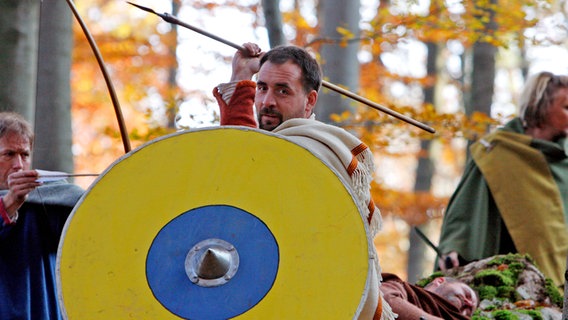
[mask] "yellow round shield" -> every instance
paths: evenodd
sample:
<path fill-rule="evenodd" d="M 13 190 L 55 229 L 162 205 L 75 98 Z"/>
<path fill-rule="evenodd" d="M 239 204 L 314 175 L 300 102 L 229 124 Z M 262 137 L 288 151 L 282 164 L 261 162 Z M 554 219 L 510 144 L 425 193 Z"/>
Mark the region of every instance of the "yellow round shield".
<path fill-rule="evenodd" d="M 372 259 L 369 254 L 370 243 L 365 223 L 349 189 L 344 185 L 337 174 L 309 151 L 279 135 L 241 127 L 218 127 L 186 131 L 169 135 L 151 142 L 125 155 L 108 168 L 85 193 L 68 220 L 61 240 L 57 259 L 57 276 L 60 304 L 67 319 L 219 319 L 238 318 L 249 319 L 348 319 L 357 317 L 368 294 Z"/>

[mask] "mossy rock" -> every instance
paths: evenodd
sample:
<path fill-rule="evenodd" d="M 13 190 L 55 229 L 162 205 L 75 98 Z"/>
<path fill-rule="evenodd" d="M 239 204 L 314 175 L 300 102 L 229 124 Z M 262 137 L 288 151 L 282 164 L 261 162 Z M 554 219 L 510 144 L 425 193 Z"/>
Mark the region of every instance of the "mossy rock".
<path fill-rule="evenodd" d="M 504 286 L 515 286 L 517 278 L 511 272 L 507 272 L 508 270 L 489 269 L 485 269 L 478 272 L 474 275 L 474 285 L 478 286 L 482 285 L 499 287 Z"/>
<path fill-rule="evenodd" d="M 478 294 L 481 300 L 480 305 L 472 318 L 476 320 L 494 319 L 503 320 L 515 320 L 534 319 L 538 320 L 561 319 L 562 312 L 563 294 L 552 282 L 543 275 L 528 255 L 514 254 L 496 256 L 473 262 L 465 266 L 446 271 L 442 275 L 454 277 L 463 281 L 471 286 Z M 418 283 L 425 284 L 442 274 L 438 272 Z"/>

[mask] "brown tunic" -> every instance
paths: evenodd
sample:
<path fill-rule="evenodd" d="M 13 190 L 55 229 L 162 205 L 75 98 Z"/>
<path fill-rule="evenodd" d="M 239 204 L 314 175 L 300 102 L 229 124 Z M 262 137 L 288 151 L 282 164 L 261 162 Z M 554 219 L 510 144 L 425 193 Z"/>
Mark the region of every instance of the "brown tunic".
<path fill-rule="evenodd" d="M 461 320 L 470 318 L 460 314 L 457 308 L 442 297 L 423 288 L 407 283 L 394 274 L 382 273 L 382 283 L 380 289 L 383 292 L 385 300 L 393 307 L 393 311 L 396 313 L 397 302 L 392 300 L 399 298 L 423 310 L 425 318 L 428 319 L 428 315 L 435 316 L 448 320 Z M 399 316 L 398 320 L 405 320 Z M 399 302 L 399 306 L 403 307 Z M 411 320 L 419 320 L 417 318 Z"/>

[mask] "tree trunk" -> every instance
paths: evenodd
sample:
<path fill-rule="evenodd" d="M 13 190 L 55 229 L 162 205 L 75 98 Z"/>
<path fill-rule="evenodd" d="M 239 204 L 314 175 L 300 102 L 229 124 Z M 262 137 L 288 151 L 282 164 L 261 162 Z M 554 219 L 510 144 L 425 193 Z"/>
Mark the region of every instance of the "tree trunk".
<path fill-rule="evenodd" d="M 168 85 L 171 89 L 177 87 L 178 63 L 177 63 L 176 55 L 178 43 L 178 25 L 174 24 L 171 24 L 171 30 L 170 32 L 176 40 L 168 49 L 170 55 L 175 59 L 173 59 L 176 63 L 168 69 Z M 179 110 L 175 96 L 171 96 L 169 93 L 167 97 L 169 103 L 166 104 L 167 111 L 166 109 L 167 124 L 168 128 L 176 128 L 177 117 Z M 181 6 L 180 2 L 175 0 L 171 0 L 172 9 L 171 14 L 174 16 L 178 16 Z"/>
<path fill-rule="evenodd" d="M 37 66 L 39 13 L 40 1 L 34 0 L 0 0 L 0 72 L 2 76 L 0 80 L 0 110 L 6 110 L 15 111 L 21 114 L 33 124 L 36 90 L 36 71 Z"/>
<path fill-rule="evenodd" d="M 60 171 L 73 172 L 72 141 L 70 85 L 71 54 L 72 46 L 72 16 L 66 2 L 57 0 L 43 0 L 40 17 L 37 97 L 36 105 L 35 138 L 33 166 L 37 168 Z"/>
<path fill-rule="evenodd" d="M 415 232 L 409 232 L 409 248 L 408 252 L 407 279 L 410 283 L 414 283 L 421 278 L 424 271 L 424 266 L 425 254 L 429 248 L 427 248 L 423 240 L 418 237 Z M 434 173 L 434 166 L 430 157 L 430 151 L 431 140 L 421 140 L 421 150 L 424 151 L 425 156 L 418 156 L 418 165 L 416 171 L 416 179 L 414 187 L 414 191 L 417 193 L 430 191 L 432 183 L 432 177 Z M 426 67 L 428 77 L 436 77 L 437 71 L 438 45 L 434 43 L 427 43 L 428 54 Z M 434 92 L 434 86 L 424 88 L 424 104 L 434 104 L 435 97 Z M 427 236 L 428 222 L 423 226 L 418 226 Z"/>
<path fill-rule="evenodd" d="M 349 42 L 344 46 L 339 42 L 333 41 L 328 44 L 324 44 L 320 50 L 322 67 L 324 78 L 337 85 L 344 86 L 349 90 L 356 92 L 359 86 L 359 63 L 357 55 L 359 50 L 359 42 Z M 352 2 L 339 0 L 319 1 L 318 16 L 320 20 L 321 29 L 320 35 L 323 39 L 342 40 L 342 35 L 337 32 L 337 28 L 341 27 L 349 30 L 352 34 L 357 36 L 359 34 L 360 6 L 360 2 Z M 347 110 L 354 113 L 355 107 L 352 100 L 346 99 L 337 93 L 322 89 L 315 112 L 318 120 L 329 123 L 331 114 L 340 114 Z"/>
<path fill-rule="evenodd" d="M 279 8 L 280 0 L 262 0 L 263 11 L 265 19 L 265 23 L 268 33 L 269 43 L 271 48 L 287 43 L 283 32 L 282 23 L 281 13 Z"/>
<path fill-rule="evenodd" d="M 170 32 L 176 40 L 172 45 L 168 47 L 169 53 L 174 59 L 172 60 L 176 61 L 168 70 L 168 85 L 171 89 L 177 87 L 177 80 L 179 64 L 177 62 L 176 55 L 178 44 L 178 25 L 173 23 L 171 25 L 172 29 Z M 168 103 L 166 105 L 166 115 L 168 122 L 168 128 L 175 129 L 179 110 L 175 96 L 172 97 L 170 93 L 166 98 L 168 99 Z M 182 6 L 179 1 L 172 0 L 172 16 L 177 17 Z"/>
<path fill-rule="evenodd" d="M 493 101 L 495 72 L 496 67 L 495 62 L 495 57 L 498 49 L 492 44 L 484 42 L 476 42 L 473 47 L 472 54 L 471 89 L 469 96 L 466 100 L 465 107 L 466 114 L 471 115 L 474 111 L 486 113 L 487 115 L 491 115 L 491 106 Z M 487 32 L 492 32 L 496 30 L 495 11 L 489 11 L 490 19 L 486 26 Z M 496 5 L 496 0 L 491 0 L 492 5 Z"/>
<path fill-rule="evenodd" d="M 497 52 L 497 48 L 489 43 L 475 43 L 472 52 L 473 57 L 472 58 L 471 88 L 470 94 L 465 107 L 466 114 L 470 115 L 474 112 L 482 112 L 488 115 L 491 115 L 491 106 L 493 101 L 495 72 L 495 56 Z"/>

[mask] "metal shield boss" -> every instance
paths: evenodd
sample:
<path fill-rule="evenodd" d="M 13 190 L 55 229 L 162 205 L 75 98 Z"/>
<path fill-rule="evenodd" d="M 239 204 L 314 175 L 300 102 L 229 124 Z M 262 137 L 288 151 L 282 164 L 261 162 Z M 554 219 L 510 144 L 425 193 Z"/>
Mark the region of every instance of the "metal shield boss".
<path fill-rule="evenodd" d="M 352 319 L 358 316 L 369 291 L 369 282 L 372 263 L 367 228 L 350 191 L 334 171 L 306 149 L 277 134 L 238 127 L 215 127 L 178 132 L 152 141 L 119 158 L 94 182 L 76 206 L 65 227 L 57 258 L 57 278 L 60 304 L 66 319 L 258 319 Z"/>

